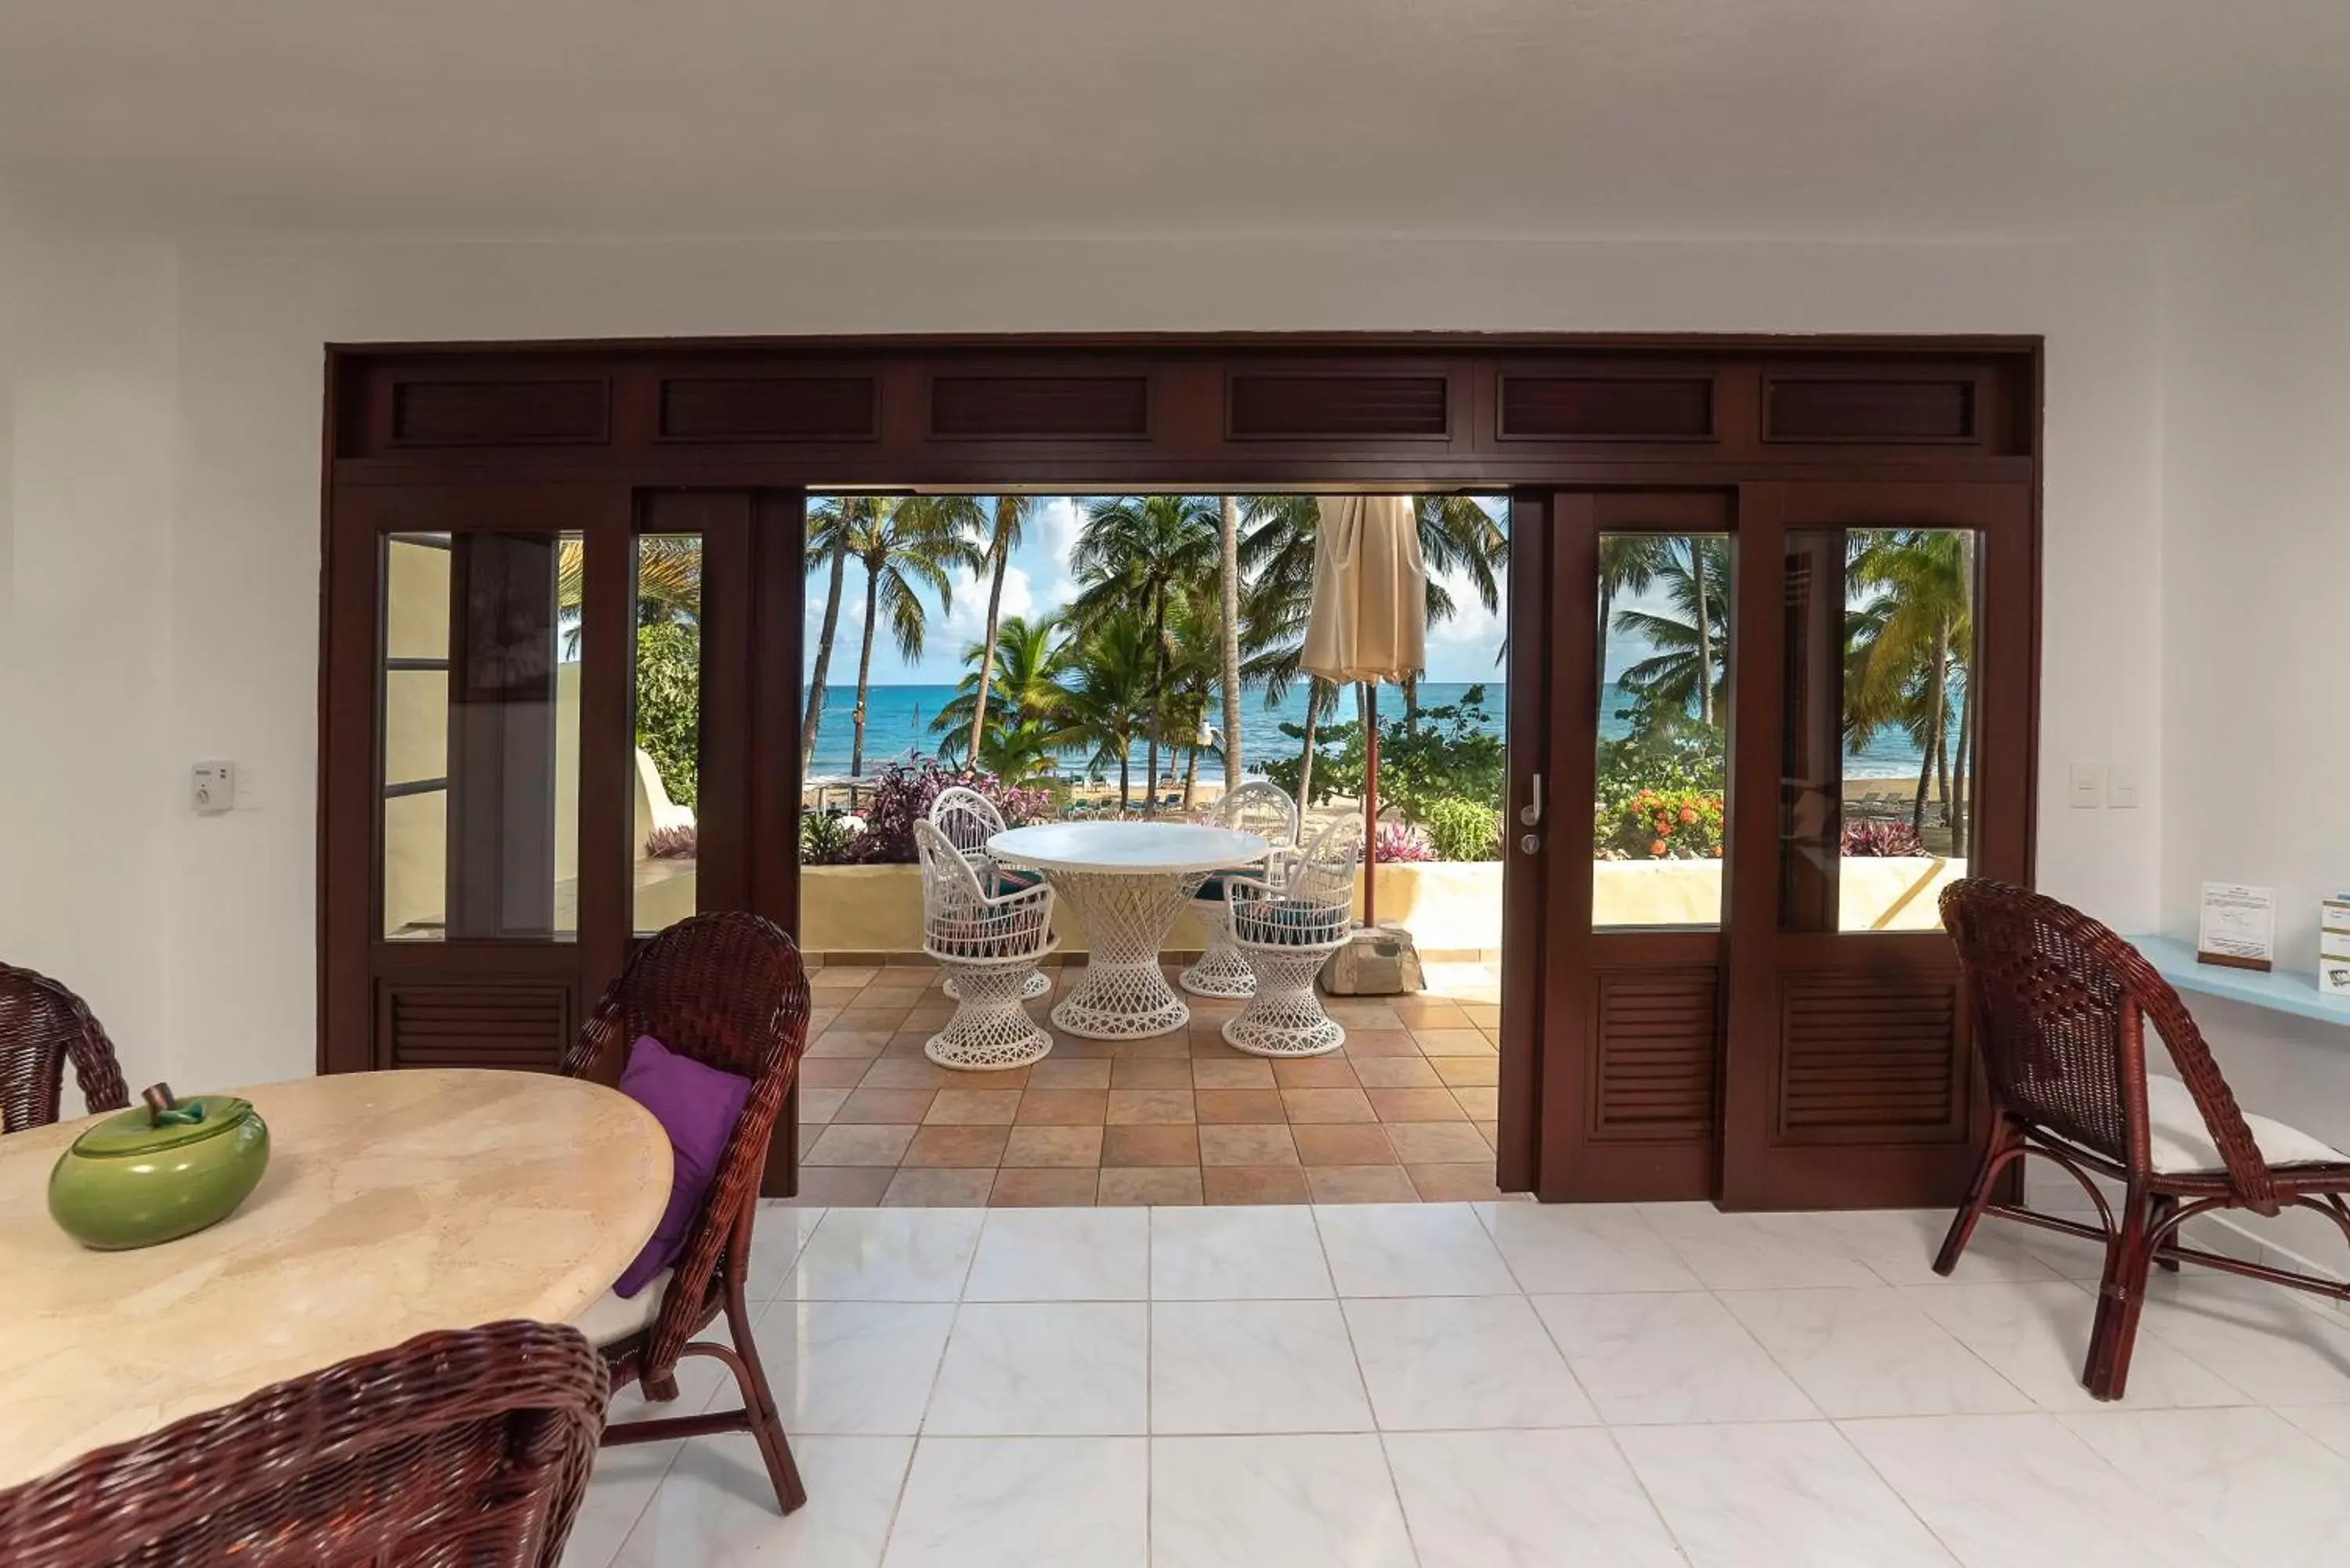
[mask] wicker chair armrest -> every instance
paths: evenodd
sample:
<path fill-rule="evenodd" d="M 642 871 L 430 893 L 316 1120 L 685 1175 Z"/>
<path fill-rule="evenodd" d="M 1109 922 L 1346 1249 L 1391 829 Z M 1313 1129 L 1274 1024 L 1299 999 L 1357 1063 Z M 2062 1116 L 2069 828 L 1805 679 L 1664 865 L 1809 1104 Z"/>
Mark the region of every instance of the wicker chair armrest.
<path fill-rule="evenodd" d="M 83 1028 L 68 1048 L 87 1109 L 92 1113 L 125 1109 L 130 1102 L 113 1044 L 96 1018 L 85 1012 L 82 1019 Z"/>
<path fill-rule="evenodd" d="M 1224 901 L 1229 909 L 1235 909 L 1243 904 L 1260 903 L 1282 897 L 1280 883 L 1273 878 L 1227 875 L 1224 885 Z"/>
<path fill-rule="evenodd" d="M 1034 886 L 999 894 L 983 896 L 982 903 L 987 909 L 999 914 L 1017 911 L 1035 905 L 1048 912 L 1054 901 L 1054 889 L 1049 883 L 1040 882 Z"/>
<path fill-rule="evenodd" d="M 2123 1023 L 2138 1069 L 2128 1087 L 2133 1128 L 2146 1122 L 2145 1024 L 2151 1018 L 2172 1062 L 2204 1121 L 2232 1186 L 2245 1206 L 2264 1216 L 2273 1216 L 2282 1207 L 2275 1178 L 2192 1017 L 2168 981 L 2145 964 L 2165 995 L 2139 991 L 2137 975 L 2130 976 L 2132 989 L 2124 1005 Z"/>

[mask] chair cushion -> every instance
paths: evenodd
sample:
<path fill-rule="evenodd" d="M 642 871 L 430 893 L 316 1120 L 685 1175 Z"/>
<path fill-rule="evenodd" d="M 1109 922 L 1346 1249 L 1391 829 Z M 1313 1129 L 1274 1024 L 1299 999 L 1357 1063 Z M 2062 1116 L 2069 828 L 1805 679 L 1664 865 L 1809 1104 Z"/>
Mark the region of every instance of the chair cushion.
<path fill-rule="evenodd" d="M 2150 1074 L 2147 1078 L 2150 1164 L 2157 1173 L 2220 1172 L 2223 1162 L 2189 1089 L 2181 1080 Z M 2243 1117 L 2266 1162 L 2272 1166 L 2319 1163 L 2350 1163 L 2350 1158 L 2314 1137 L 2282 1123 L 2247 1111 Z"/>
<path fill-rule="evenodd" d="M 650 1035 L 638 1036 L 619 1088 L 655 1115 L 671 1140 L 673 1155 L 672 1187 L 665 1210 L 651 1238 L 613 1287 L 620 1297 L 632 1298 L 679 1257 L 751 1091 L 751 1081 L 672 1053 Z"/>
<path fill-rule="evenodd" d="M 1264 875 L 1263 867 L 1231 867 L 1213 872 L 1203 880 L 1194 897 L 1197 900 L 1220 903 L 1225 902 L 1227 878 L 1241 878 L 1260 879 Z"/>
<path fill-rule="evenodd" d="M 1350 913 L 1346 908 L 1304 899 L 1278 899 L 1253 904 L 1237 921 L 1243 940 L 1262 945 L 1311 946 L 1343 940 L 1351 926 Z"/>
<path fill-rule="evenodd" d="M 1033 888 L 1042 880 L 1042 873 L 1034 870 L 1014 868 L 998 865 L 993 869 L 993 895 L 999 897 Z"/>
<path fill-rule="evenodd" d="M 614 1291 L 608 1291 L 573 1320 L 573 1325 L 598 1348 L 613 1345 L 651 1327 L 674 1272 L 665 1267 L 645 1282 L 647 1287 L 626 1298 Z"/>

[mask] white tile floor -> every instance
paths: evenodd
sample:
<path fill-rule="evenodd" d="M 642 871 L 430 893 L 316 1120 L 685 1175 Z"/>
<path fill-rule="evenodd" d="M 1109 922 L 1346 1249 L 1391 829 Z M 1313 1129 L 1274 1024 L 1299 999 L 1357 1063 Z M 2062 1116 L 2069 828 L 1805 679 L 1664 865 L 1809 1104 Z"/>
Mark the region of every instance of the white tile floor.
<path fill-rule="evenodd" d="M 1730 1216 L 1700 1204 L 1598 1208 L 1426 1204 L 1370 1207 L 1117 1210 L 764 1209 L 754 1259 L 758 1335 L 812 1500 L 789 1521 L 778 1517 L 747 1437 L 604 1451 L 566 1559 L 568 1568 L 733 1564 L 795 1568 L 1616 1568 L 2170 1563 L 2271 1565 L 2335 1559 L 2350 1545 L 2350 1319 L 2269 1288 L 2204 1274 L 2163 1281 L 2148 1310 L 2126 1404 L 2096 1406 L 2075 1381 L 2093 1307 L 2087 1251 L 1989 1220 L 1955 1282 L 1927 1270 L 1944 1215 Z M 733 1398 L 706 1359 L 685 1367 L 683 1408 Z"/>

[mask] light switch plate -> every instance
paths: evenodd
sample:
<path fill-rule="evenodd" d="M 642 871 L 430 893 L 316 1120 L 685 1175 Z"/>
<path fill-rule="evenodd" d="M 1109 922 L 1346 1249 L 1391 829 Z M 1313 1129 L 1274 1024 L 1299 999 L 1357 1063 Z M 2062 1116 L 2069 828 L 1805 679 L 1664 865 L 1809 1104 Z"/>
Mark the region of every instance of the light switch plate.
<path fill-rule="evenodd" d="M 2134 764 L 2116 764 L 2112 767 L 2109 780 L 2108 803 L 2113 810 L 2135 810 L 2140 805 L 2140 772 Z"/>
<path fill-rule="evenodd" d="M 2099 809 L 2105 805 L 2106 790 L 2106 769 L 2105 763 L 2076 762 L 2070 766 L 2069 805 L 2075 809 Z"/>
<path fill-rule="evenodd" d="M 216 760 L 195 763 L 191 770 L 192 808 L 200 815 L 220 815 L 233 810 L 236 803 L 235 764 L 231 761 Z"/>

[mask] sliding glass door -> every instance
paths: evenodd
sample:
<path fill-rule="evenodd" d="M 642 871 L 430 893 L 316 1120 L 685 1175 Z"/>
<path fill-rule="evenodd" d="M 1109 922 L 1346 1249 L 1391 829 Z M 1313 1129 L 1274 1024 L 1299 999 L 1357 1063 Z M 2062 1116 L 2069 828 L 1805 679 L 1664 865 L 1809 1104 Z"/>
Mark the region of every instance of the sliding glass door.
<path fill-rule="evenodd" d="M 1550 594 L 1540 626 L 1519 625 L 1518 667 L 1548 682 L 1546 733 L 1513 763 L 1530 818 L 1513 825 L 1517 878 L 1539 884 L 1538 976 L 1520 980 L 1540 1018 L 1538 1191 L 1550 1199 L 1717 1199 L 1736 1208 L 1945 1201 L 1964 1187 L 1981 1114 L 1954 969 L 1936 904 L 1940 888 L 1970 872 L 2022 881 L 2028 874 L 2033 547 L 2022 486 L 1750 484 L 1709 490 L 1562 492 L 1520 503 L 1544 531 Z"/>

